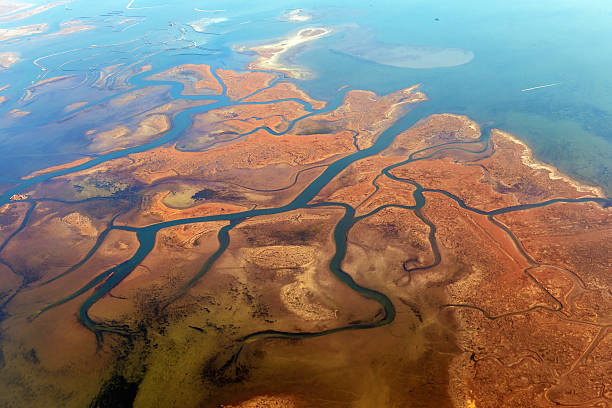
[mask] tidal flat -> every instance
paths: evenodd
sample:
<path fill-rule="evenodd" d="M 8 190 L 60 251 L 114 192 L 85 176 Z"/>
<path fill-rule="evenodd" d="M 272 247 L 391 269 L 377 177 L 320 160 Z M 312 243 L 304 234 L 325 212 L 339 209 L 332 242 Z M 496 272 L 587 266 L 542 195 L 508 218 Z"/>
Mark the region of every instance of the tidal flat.
<path fill-rule="evenodd" d="M 604 108 L 571 99 L 569 81 L 529 75 L 514 66 L 518 80 L 502 81 L 508 71 L 484 45 L 497 37 L 485 35 L 466 43 L 473 33 L 490 33 L 492 7 L 452 14 L 410 3 L 368 10 L 324 7 L 276 8 L 253 6 L 248 9 L 213 3 L 208 8 L 135 0 L 115 7 L 77 2 L 30 5 L 0 4 L 0 21 L 8 21 L 0 54 L 20 52 L 0 74 L 0 154 L 0 405 L 10 407 L 310 407 L 503 407 L 606 406 L 609 402 L 611 336 L 612 203 L 608 195 Z M 503 48 L 509 57 L 529 48 L 515 42 Z M 501 103 L 510 88 L 519 95 Z M 44 25 L 44 33 L 20 29 Z M 491 70 L 500 76 L 490 88 Z"/>

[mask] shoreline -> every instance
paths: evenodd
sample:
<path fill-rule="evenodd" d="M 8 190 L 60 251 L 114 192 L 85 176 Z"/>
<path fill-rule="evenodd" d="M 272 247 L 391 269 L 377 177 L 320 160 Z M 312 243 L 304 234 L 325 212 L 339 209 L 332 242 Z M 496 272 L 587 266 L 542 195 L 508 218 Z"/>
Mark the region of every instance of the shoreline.
<path fill-rule="evenodd" d="M 259 69 L 277 71 L 283 73 L 292 78 L 303 79 L 307 77 L 311 74 L 307 69 L 299 66 L 291 66 L 287 64 L 283 57 L 298 46 L 305 44 L 326 36 L 330 34 L 333 30 L 328 27 L 309 27 L 301 29 L 294 34 L 283 38 L 275 42 L 258 46 L 248 48 L 248 51 L 254 52 L 259 56 L 256 60 L 248 64 L 248 69 L 255 70 Z"/>
<path fill-rule="evenodd" d="M 606 198 L 602 187 L 589 185 L 581 182 L 564 173 L 551 164 L 538 159 L 536 157 L 532 149 L 524 141 L 509 133 L 499 129 L 492 129 L 491 131 L 492 135 L 496 134 L 522 147 L 523 149 L 520 156 L 522 164 L 535 170 L 544 170 L 548 172 L 548 176 L 550 180 L 560 180 L 565 182 L 576 189 L 579 192 L 590 193 L 600 198 Z"/>

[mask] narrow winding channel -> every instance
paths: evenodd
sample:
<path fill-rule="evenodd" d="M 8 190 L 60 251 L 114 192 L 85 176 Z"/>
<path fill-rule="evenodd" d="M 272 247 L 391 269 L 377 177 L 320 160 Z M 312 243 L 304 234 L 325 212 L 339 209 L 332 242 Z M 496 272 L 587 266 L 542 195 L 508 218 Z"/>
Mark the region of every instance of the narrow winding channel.
<path fill-rule="evenodd" d="M 241 338 L 242 343 L 270 337 L 301 338 L 321 336 L 345 330 L 361 330 L 383 326 L 392 323 L 396 313 L 393 303 L 385 294 L 359 285 L 351 276 L 342 270 L 341 266 L 346 254 L 348 233 L 355 223 L 393 204 L 385 205 L 363 216 L 355 217 L 355 210 L 350 205 L 339 203 L 311 203 L 321 190 L 339 174 L 354 162 L 379 153 L 388 148 L 397 135 L 415 124 L 418 120 L 433 113 L 425 102 L 418 105 L 382 133 L 371 147 L 357 151 L 333 162 L 290 203 L 274 208 L 255 209 L 237 213 L 180 219 L 154 224 L 140 228 L 110 225 L 99 237 L 95 245 L 83 259 L 63 273 L 43 284 L 63 278 L 81 266 L 95 253 L 112 229 L 135 232 L 140 246 L 130 259 L 100 274 L 74 293 L 43 308 L 32 319 L 55 307 L 72 300 L 93 290 L 82 303 L 79 310 L 79 319 L 84 326 L 96 334 L 97 340 L 102 341 L 102 333 L 107 332 L 130 336 L 129 328 L 92 321 L 88 313 L 91 307 L 126 278 L 152 252 L 158 231 L 174 226 L 217 221 L 230 222 L 218 232 L 219 247 L 206 261 L 199 272 L 181 288 L 176 293 L 169 302 L 176 300 L 206 274 L 230 244 L 230 231 L 241 222 L 255 217 L 279 214 L 299 209 L 319 207 L 340 207 L 344 209 L 344 215 L 334 229 L 335 253 L 329 264 L 330 271 L 341 281 L 364 298 L 371 299 L 379 303 L 383 311 L 381 317 L 374 322 L 340 327 L 322 331 L 293 333 L 269 330 L 253 333 Z M 300 103 L 309 113 L 292 121 L 286 131 L 278 132 L 264 126 L 238 137 L 242 137 L 262 129 L 274 135 L 281 135 L 290 131 L 297 122 L 309 116 L 334 110 L 341 104 L 348 88 L 343 89 L 324 109 L 314 110 L 310 103 L 294 98 L 263 102 L 245 102 L 246 98 L 273 86 L 284 77 L 280 75 L 269 86 L 236 101 L 229 101 L 227 90 L 220 78 L 216 77 L 223 88 L 223 94 L 216 96 L 190 96 L 182 95 L 184 88 L 181 83 L 168 81 L 150 81 L 143 78 L 152 74 L 152 71 L 134 76 L 130 81 L 137 89 L 152 85 L 169 85 L 172 99 L 211 100 L 216 102 L 182 111 L 174 117 L 171 130 L 153 142 L 98 156 L 80 165 L 37 176 L 22 182 L 0 196 L 0 205 L 7 203 L 12 195 L 19 193 L 38 183 L 44 182 L 54 177 L 81 171 L 133 153 L 143 152 L 173 141 L 192 125 L 192 115 L 224 107 L 249 104 L 266 104 L 290 100 Z M 446 191 L 425 188 L 414 181 L 393 176 L 390 172 L 394 168 L 416 161 L 432 157 L 441 151 L 455 149 L 475 153 L 482 153 L 487 149 L 488 135 L 484 133 L 476 141 L 447 143 L 414 152 L 405 160 L 383 169 L 382 175 L 414 186 L 415 206 L 398 206 L 411 211 L 429 227 L 429 239 L 434 255 L 434 262 L 430 265 L 405 271 L 424 270 L 438 265 L 441 260 L 435 237 L 436 226 L 424 216 L 421 210 L 427 204 L 423 192 L 440 193 L 455 201 L 464 209 L 479 214 L 491 216 L 545 206 L 556 203 L 596 202 L 608 206 L 611 200 L 602 198 L 558 199 L 485 211 L 466 205 L 461 199 Z M 25 227 L 36 203 L 32 202 L 23 223 L 11 238 Z M 484 143 L 484 149 L 476 151 L 468 150 L 463 146 Z M 416 156 L 427 151 L 432 153 L 422 156 Z M 6 246 L 8 239 L 0 248 Z"/>

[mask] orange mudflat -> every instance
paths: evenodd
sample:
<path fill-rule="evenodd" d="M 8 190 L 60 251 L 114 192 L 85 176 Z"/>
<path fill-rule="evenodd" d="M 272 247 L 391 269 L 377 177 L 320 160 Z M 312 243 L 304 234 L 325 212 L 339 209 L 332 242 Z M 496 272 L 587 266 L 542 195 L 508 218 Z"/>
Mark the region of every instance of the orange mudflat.
<path fill-rule="evenodd" d="M 56 395 L 76 389 L 72 400 L 86 405 L 122 380 L 138 385 L 138 406 L 307 407 L 317 406 L 416 407 L 493 407 L 607 406 L 611 355 L 611 321 L 612 212 L 600 189 L 582 184 L 537 160 L 526 145 L 502 130 L 486 130 L 466 116 L 437 114 L 422 118 L 390 139 L 386 131 L 426 96 L 414 86 L 383 96 L 360 90 L 347 91 L 338 107 L 313 99 L 295 85 L 267 72 L 217 70 L 215 76 L 207 65 L 183 65 L 151 76 L 150 81 L 179 81 L 185 95 L 208 97 L 205 103 L 162 103 L 127 126 L 89 133 L 92 151 L 117 152 L 163 137 L 183 109 L 195 109 L 189 126 L 177 139 L 125 154 L 80 171 L 69 172 L 33 186 L 0 209 L 1 280 L 7 318 L 2 322 L 2 382 L 21 393 L 25 383 L 9 379 L 26 377 L 38 401 L 57 402 Z M 38 176 L 86 164 L 85 159 L 33 173 Z M 228 104 L 213 105 L 225 88 Z M 273 58 L 277 53 L 259 48 L 260 57 Z M 141 98 L 135 92 L 123 98 Z"/>

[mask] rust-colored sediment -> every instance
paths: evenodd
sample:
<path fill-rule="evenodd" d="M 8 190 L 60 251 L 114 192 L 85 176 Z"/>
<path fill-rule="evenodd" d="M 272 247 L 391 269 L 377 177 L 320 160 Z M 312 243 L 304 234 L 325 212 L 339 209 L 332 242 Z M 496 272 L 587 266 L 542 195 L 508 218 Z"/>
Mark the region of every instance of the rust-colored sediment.
<path fill-rule="evenodd" d="M 218 95 L 222 93 L 222 88 L 211 72 L 210 66 L 206 65 L 184 64 L 150 76 L 148 79 L 155 81 L 177 81 L 183 83 L 184 87 L 183 93 L 186 95 Z"/>
<path fill-rule="evenodd" d="M 489 140 L 482 139 L 479 125 L 466 116 L 439 114 L 427 117 L 399 135 L 386 151 L 354 162 L 324 187 L 313 201 L 323 206 L 245 219 L 231 230 L 229 247 L 203 278 L 189 283 L 219 246 L 219 232 L 228 222 L 194 223 L 160 230 L 152 253 L 124 280 L 90 310 L 95 320 L 134 328 L 149 326 L 136 366 L 145 364 L 136 402 L 144 406 L 223 406 L 229 408 L 317 406 L 322 401 L 331 406 L 418 406 L 493 407 L 608 406 L 611 337 L 612 209 L 593 202 L 556 203 L 532 208 L 515 207 L 554 199 L 603 198 L 601 190 L 578 182 L 534 158 L 530 148 L 511 135 L 494 129 Z M 334 160 L 368 147 L 413 104 L 427 99 L 415 86 L 384 96 L 365 91 L 349 91 L 339 108 L 298 120 L 290 131 L 278 136 L 260 126 L 279 132 L 309 111 L 302 103 L 276 99 L 299 98 L 320 110 L 326 103 L 312 99 L 293 84 L 281 82 L 269 88 L 273 73 L 216 71 L 234 101 L 257 92 L 243 103 L 197 115 L 191 129 L 174 145 L 162 146 L 57 178 L 27 193 L 31 196 L 88 198 L 134 190 L 134 198 L 122 204 L 38 204 L 29 224 L 4 249 L 2 257 L 32 283 L 56 276 L 83 256 L 116 214 L 115 224 L 140 227 L 159 222 L 285 205 Z M 66 377 L 71 370 L 40 341 L 28 338 L 33 328 L 48 329 L 58 319 L 58 330 L 69 334 L 75 364 L 93 357 L 95 340 L 76 320 L 78 302 L 69 302 L 37 318 L 33 327 L 19 314 L 3 325 L 6 366 L 0 377 L 31 370 L 35 383 L 45 385 L 49 372 Z M 352 205 L 359 218 L 349 233 L 347 251 L 342 267 L 358 284 L 386 294 L 398 312 L 392 325 L 369 330 L 353 330 L 306 340 L 269 339 L 248 341 L 235 358 L 237 339 L 257 331 L 312 332 L 375 322 L 383 315 L 379 304 L 354 293 L 328 270 L 335 248 L 332 231 L 345 212 L 337 203 Z M 138 247 L 135 233 L 113 230 L 93 258 L 71 276 L 17 295 L 13 303 L 31 313 L 79 288 L 96 274 L 126 260 Z M 185 83 L 185 93 L 219 94 L 222 88 L 206 65 L 184 65 L 150 77 L 159 80 L 177 80 Z M 20 225 L 30 203 L 11 203 L 0 209 L 6 227 L 0 228 L 0 238 L 8 238 Z M 168 115 L 184 105 L 155 110 L 142 125 L 160 132 L 168 129 Z M 110 139 L 115 145 L 130 137 L 118 127 L 109 133 L 90 133 L 97 150 L 103 150 Z M 95 373 L 81 382 L 109 377 L 105 359 L 97 356 Z M 8 273 L 1 283 L 13 294 L 21 279 Z M 84 386 L 80 401 L 90 402 L 96 387 Z M 37 172 L 28 177 L 79 165 L 82 160 Z M 423 187 L 424 207 L 416 209 L 417 184 Z M 80 380 L 75 377 L 58 386 L 64 392 Z M 55 394 L 42 387 L 40 393 L 51 402 Z M 25 245 L 37 255 L 23 260 Z"/>
<path fill-rule="evenodd" d="M 70 168 L 78 166 L 87 162 L 93 158 L 88 157 L 84 157 L 71 162 L 50 167 L 40 170 L 31 173 L 23 178 L 25 180 L 41 175 L 50 173 Z"/>

